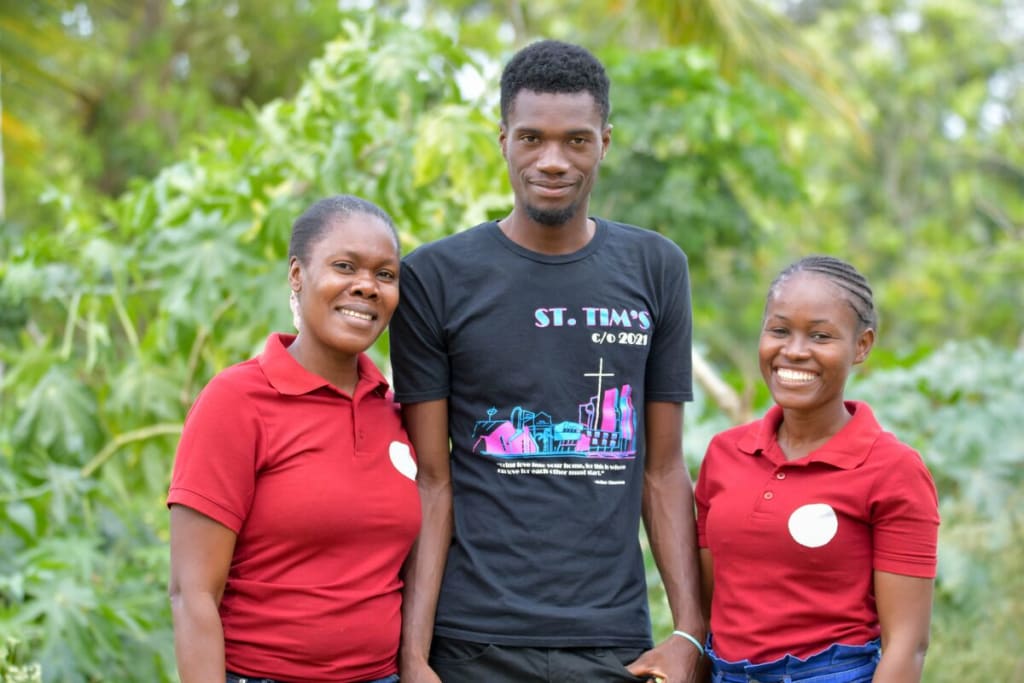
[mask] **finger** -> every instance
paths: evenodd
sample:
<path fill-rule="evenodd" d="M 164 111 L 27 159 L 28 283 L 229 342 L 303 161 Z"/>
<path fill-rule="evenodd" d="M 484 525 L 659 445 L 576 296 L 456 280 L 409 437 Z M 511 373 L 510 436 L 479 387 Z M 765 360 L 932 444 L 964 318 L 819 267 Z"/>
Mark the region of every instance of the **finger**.
<path fill-rule="evenodd" d="M 642 664 L 638 661 L 625 667 L 633 676 L 642 677 L 666 679 L 667 675 L 661 668 L 654 666 Z"/>

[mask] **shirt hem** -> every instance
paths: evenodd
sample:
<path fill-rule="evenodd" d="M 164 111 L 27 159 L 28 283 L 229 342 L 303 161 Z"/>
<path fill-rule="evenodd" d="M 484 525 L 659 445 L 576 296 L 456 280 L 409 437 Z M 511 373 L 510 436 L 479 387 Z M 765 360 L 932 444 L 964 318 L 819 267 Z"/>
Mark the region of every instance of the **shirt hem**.
<path fill-rule="evenodd" d="M 902 561 L 875 561 L 873 568 L 874 570 L 918 578 L 932 579 L 936 578 L 937 572 L 937 568 L 935 563 L 909 563 L 904 560 Z"/>
<path fill-rule="evenodd" d="M 240 533 L 244 520 L 241 516 L 237 515 L 223 506 L 201 494 L 186 488 L 174 487 L 169 490 L 166 504 L 168 508 L 175 504 L 187 507 L 203 515 L 228 528 L 236 534 Z"/>

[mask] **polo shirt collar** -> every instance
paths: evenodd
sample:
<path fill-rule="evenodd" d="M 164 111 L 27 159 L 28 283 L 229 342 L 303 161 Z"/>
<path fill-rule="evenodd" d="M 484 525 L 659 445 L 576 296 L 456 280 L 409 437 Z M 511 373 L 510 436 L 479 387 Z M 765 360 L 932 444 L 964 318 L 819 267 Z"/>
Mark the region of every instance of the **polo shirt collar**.
<path fill-rule="evenodd" d="M 845 405 L 851 414 L 851 419 L 827 443 L 804 458 L 793 462 L 803 464 L 821 462 L 842 469 L 854 469 L 863 463 L 882 430 L 868 404 L 858 401 L 844 401 Z M 777 440 L 777 432 L 783 418 L 783 412 L 781 406 L 773 405 L 761 420 L 757 429 L 750 430 L 741 437 L 737 445 L 739 450 L 750 455 L 763 455 Z"/>
<path fill-rule="evenodd" d="M 258 363 L 271 386 L 283 395 L 300 395 L 309 393 L 324 387 L 337 391 L 327 380 L 307 370 L 286 350 L 294 340 L 297 335 L 278 333 L 272 333 L 267 339 L 263 353 L 258 356 Z M 389 384 L 375 364 L 366 353 L 360 353 L 357 359 L 359 378 L 353 398 L 359 398 L 368 393 L 374 392 L 382 396 L 386 394 Z"/>

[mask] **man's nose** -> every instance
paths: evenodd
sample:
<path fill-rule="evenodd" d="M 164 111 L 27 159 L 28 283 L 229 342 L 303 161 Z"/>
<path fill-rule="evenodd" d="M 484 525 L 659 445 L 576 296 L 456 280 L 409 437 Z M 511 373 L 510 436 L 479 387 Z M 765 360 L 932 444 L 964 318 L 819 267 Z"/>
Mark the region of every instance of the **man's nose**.
<path fill-rule="evenodd" d="M 538 169 L 544 172 L 553 174 L 562 173 L 568 170 L 569 164 L 561 144 L 553 141 L 542 147 L 537 165 Z"/>

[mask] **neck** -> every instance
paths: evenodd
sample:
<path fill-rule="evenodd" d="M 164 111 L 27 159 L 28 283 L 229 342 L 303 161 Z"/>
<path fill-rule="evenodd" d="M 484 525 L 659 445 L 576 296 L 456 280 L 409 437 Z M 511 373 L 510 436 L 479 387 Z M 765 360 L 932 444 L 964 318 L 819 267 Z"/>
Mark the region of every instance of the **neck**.
<path fill-rule="evenodd" d="M 836 405 L 810 413 L 783 408 L 783 419 L 777 431 L 777 441 L 788 459 L 793 460 L 802 457 L 821 446 L 838 433 L 852 417 L 842 401 Z"/>
<path fill-rule="evenodd" d="M 587 217 L 586 206 L 581 206 L 570 220 L 560 225 L 548 225 L 539 223 L 530 218 L 525 211 L 515 207 L 510 215 L 498 223 L 499 227 L 508 238 L 522 247 L 541 254 L 554 255 L 570 254 L 585 247 L 593 237 L 596 231 L 596 223 Z"/>
<path fill-rule="evenodd" d="M 358 356 L 349 356 L 333 352 L 327 352 L 319 351 L 305 340 L 301 331 L 289 347 L 288 351 L 303 368 L 310 372 L 323 378 L 336 388 L 350 396 L 354 395 L 355 389 L 359 379 L 358 364 Z"/>

